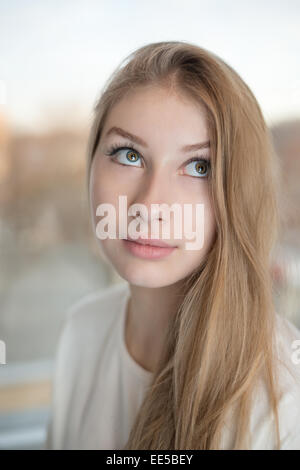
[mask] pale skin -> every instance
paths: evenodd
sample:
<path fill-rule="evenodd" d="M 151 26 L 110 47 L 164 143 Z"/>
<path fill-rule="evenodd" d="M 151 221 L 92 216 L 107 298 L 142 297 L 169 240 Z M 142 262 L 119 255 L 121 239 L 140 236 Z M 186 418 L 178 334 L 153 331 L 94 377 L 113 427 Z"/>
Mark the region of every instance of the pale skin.
<path fill-rule="evenodd" d="M 183 152 L 181 147 L 209 141 L 204 111 L 187 97 L 161 87 L 142 87 L 124 98 L 111 109 L 106 119 L 99 143 L 94 156 L 90 176 L 90 199 L 94 229 L 99 219 L 96 215 L 96 207 L 103 202 L 113 204 L 118 212 L 118 195 L 126 195 L 128 208 L 133 203 L 142 203 L 150 209 L 151 204 L 195 203 L 203 203 L 205 208 L 204 219 L 204 244 L 200 250 L 185 250 L 185 236 L 180 240 L 172 237 L 172 228 L 170 240 L 163 239 L 176 248 L 169 256 L 159 259 L 142 259 L 129 252 L 125 247 L 121 239 L 98 240 L 102 251 L 119 275 L 129 283 L 131 295 L 127 306 L 125 328 L 125 338 L 127 349 L 135 361 L 148 371 L 154 372 L 162 350 L 167 326 L 174 316 L 174 312 L 180 301 L 183 281 L 201 262 L 213 244 L 216 233 L 216 223 L 211 199 L 209 178 L 205 177 L 210 167 L 204 167 L 204 173 L 199 175 L 195 169 L 197 162 L 186 164 L 191 157 L 203 157 L 210 158 L 210 148 Z M 143 140 L 147 148 L 113 132 L 106 138 L 106 133 L 113 127 L 118 127 Z M 132 163 L 125 158 L 132 146 L 128 146 L 129 141 L 133 143 L 138 162 Z M 107 153 L 114 142 L 126 148 L 109 157 Z M 147 237 L 151 238 L 150 228 Z"/>

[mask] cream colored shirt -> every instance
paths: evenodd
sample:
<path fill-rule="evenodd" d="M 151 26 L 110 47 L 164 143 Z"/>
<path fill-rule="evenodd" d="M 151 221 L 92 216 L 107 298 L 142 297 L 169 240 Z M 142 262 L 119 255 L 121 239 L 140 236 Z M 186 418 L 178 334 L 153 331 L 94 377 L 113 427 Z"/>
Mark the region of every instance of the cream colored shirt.
<path fill-rule="evenodd" d="M 127 303 L 130 296 L 130 290 L 128 282 L 122 282 L 98 292 L 87 295 L 73 305 L 67 313 L 57 348 L 52 386 L 51 413 L 47 433 L 46 449 L 102 449 L 115 450 L 123 449 L 147 388 L 150 384 L 153 374 L 137 363 L 129 353 L 124 338 L 124 325 Z M 282 445 L 282 449 L 300 449 L 300 354 L 298 354 L 298 365 L 293 362 L 291 357 L 295 350 L 291 347 L 293 340 L 300 340 L 300 332 L 293 324 L 276 313 L 279 334 L 278 339 L 282 354 L 282 359 L 288 362 L 293 375 L 282 373 L 283 394 L 280 401 L 279 414 Z M 268 399 L 265 391 L 262 387 L 254 401 L 251 416 L 252 449 L 275 449 L 275 429 L 273 420 L 267 407 Z M 233 431 L 230 418 L 224 428 L 222 449 L 232 449 Z"/>

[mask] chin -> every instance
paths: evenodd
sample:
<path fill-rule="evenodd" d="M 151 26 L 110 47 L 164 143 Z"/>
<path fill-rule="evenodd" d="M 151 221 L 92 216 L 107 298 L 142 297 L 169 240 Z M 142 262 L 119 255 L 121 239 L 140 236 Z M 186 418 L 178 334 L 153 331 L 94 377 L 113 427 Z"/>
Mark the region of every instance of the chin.
<path fill-rule="evenodd" d="M 130 284 L 137 286 L 151 288 L 159 288 L 174 284 L 178 279 L 174 279 L 170 274 L 170 269 L 166 268 L 165 270 L 158 266 L 138 266 L 134 263 L 130 264 L 128 263 L 123 266 L 114 266 L 119 275 Z"/>

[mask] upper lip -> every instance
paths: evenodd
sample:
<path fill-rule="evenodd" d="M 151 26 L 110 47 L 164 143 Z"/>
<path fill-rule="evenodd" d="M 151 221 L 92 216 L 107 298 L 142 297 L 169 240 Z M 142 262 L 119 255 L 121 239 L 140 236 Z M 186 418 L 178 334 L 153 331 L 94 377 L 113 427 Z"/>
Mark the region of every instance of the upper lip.
<path fill-rule="evenodd" d="M 161 240 L 157 239 L 148 239 L 140 237 L 136 238 L 138 239 L 133 239 L 129 237 L 128 236 L 128 240 L 131 241 L 141 244 L 146 245 L 148 245 L 160 247 L 169 247 L 167 248 L 175 247 Z"/>

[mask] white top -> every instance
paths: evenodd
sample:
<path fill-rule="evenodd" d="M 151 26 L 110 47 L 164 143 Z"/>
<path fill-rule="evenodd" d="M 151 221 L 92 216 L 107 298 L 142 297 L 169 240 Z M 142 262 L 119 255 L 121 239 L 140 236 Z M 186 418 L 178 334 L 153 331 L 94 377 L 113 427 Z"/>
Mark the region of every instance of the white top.
<path fill-rule="evenodd" d="M 124 338 L 124 321 L 130 293 L 129 284 L 125 281 L 88 295 L 74 304 L 68 311 L 57 348 L 52 388 L 51 414 L 47 432 L 46 449 L 98 449 L 119 450 L 125 445 L 145 392 L 151 381 L 153 373 L 146 370 L 134 360 L 127 349 Z M 289 363 L 293 375 L 282 374 L 283 393 L 280 401 L 279 414 L 282 449 L 300 449 L 300 354 L 298 354 L 298 364 L 293 363 L 291 356 L 294 351 L 291 346 L 293 340 L 300 339 L 300 331 L 289 321 L 276 313 L 279 335 L 279 344 L 282 348 L 282 359 Z M 275 427 L 272 416 L 267 408 L 267 395 L 262 387 L 254 401 L 250 424 L 252 435 L 251 449 L 275 449 Z M 222 449 L 230 449 L 232 445 L 233 432 L 230 427 L 231 420 L 229 418 L 223 433 Z"/>

